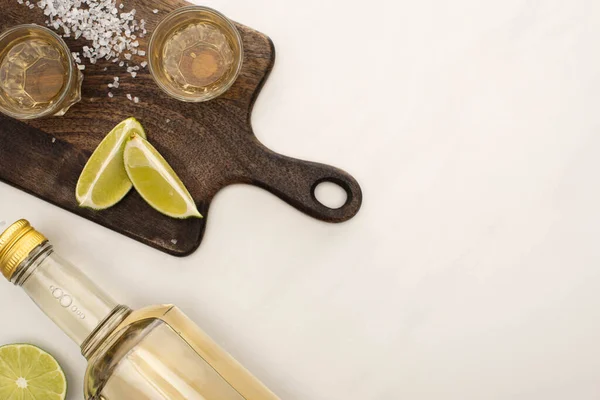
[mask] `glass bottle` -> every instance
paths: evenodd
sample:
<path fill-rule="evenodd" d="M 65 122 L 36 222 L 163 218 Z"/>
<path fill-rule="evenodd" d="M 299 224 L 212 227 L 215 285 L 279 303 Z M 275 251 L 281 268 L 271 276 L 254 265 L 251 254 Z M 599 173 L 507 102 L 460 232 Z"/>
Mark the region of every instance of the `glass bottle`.
<path fill-rule="evenodd" d="M 0 237 L 0 270 L 9 281 L 23 288 L 35 303 L 73 340 L 81 347 L 82 354 L 88 361 L 84 385 L 84 398 L 91 400 L 164 400 L 269 400 L 278 398 L 213 341 L 174 305 L 158 305 L 135 311 L 116 302 L 76 268 L 57 255 L 46 238 L 38 232 L 25 220 L 20 220 L 9 227 Z"/>

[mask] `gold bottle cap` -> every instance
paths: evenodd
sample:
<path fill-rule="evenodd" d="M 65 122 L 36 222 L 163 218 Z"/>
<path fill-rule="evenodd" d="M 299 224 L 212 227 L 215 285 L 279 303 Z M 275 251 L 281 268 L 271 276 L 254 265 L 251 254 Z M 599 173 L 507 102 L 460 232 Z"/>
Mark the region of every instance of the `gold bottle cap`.
<path fill-rule="evenodd" d="M 43 243 L 47 241 L 45 237 L 34 229 L 27 220 L 22 219 L 9 226 L 0 236 L 0 270 L 6 279 L 10 280 L 21 263 L 29 256 L 30 252 Z"/>

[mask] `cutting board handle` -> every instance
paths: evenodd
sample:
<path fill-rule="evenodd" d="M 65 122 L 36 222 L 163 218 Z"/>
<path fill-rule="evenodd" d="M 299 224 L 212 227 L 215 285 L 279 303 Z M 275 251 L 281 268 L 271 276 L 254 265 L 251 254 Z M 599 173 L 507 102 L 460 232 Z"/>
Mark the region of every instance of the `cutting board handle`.
<path fill-rule="evenodd" d="M 362 192 L 359 184 L 351 175 L 344 171 L 328 165 L 295 159 L 274 152 L 262 145 L 257 147 L 257 157 L 251 168 L 251 183 L 267 190 L 301 211 L 311 216 L 324 221 L 336 223 L 347 221 L 358 213 L 362 203 Z M 328 207 L 320 202 L 315 195 L 315 189 L 322 182 L 330 182 L 339 186 L 346 192 L 347 198 L 345 204 L 339 208 L 335 209 Z"/>

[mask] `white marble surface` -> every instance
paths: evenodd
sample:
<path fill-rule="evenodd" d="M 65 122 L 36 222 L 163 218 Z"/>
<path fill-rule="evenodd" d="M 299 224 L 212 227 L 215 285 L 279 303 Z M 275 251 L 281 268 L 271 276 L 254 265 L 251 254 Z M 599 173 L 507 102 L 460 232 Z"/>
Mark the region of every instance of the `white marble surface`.
<path fill-rule="evenodd" d="M 285 400 L 496 399 L 590 400 L 600 398 L 600 236 L 600 1 L 572 0 L 340 1 L 212 0 L 205 3 L 271 36 L 278 49 L 278 64 L 257 105 L 253 119 L 258 136 L 277 152 L 338 165 L 355 175 L 365 189 L 362 213 L 346 224 L 330 225 L 308 218 L 264 191 L 246 186 L 228 187 L 215 199 L 205 240 L 199 251 L 185 260 L 167 256 L 0 183 L 0 221 L 26 217 L 53 240 L 58 251 L 77 264 L 120 299 L 134 307 L 170 301 L 179 305 L 212 336 Z M 71 400 L 81 398 L 81 382 L 85 364 L 76 347 L 15 288 L 5 283 L 0 289 L 0 343 L 29 341 L 52 351 L 67 369 Z"/>

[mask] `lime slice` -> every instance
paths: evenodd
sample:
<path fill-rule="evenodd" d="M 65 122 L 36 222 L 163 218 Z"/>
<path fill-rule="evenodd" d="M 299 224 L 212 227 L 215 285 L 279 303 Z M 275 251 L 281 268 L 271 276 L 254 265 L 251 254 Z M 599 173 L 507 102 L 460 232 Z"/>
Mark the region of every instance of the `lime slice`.
<path fill-rule="evenodd" d="M 146 137 L 143 127 L 135 118 L 129 118 L 118 124 L 103 140 L 96 149 L 88 161 L 81 174 L 76 187 L 76 197 L 80 206 L 100 210 L 108 208 L 119 202 L 130 190 L 132 186 L 124 167 L 123 160 L 123 153 L 125 145 L 133 133 Z"/>
<path fill-rule="evenodd" d="M 133 185 L 146 202 L 158 211 L 170 217 L 182 219 L 192 217 L 202 218 L 190 194 L 171 167 L 152 145 L 141 136 L 134 134 L 132 138 L 127 142 L 124 153 L 125 168 Z"/>
<path fill-rule="evenodd" d="M 63 371 L 57 361 L 48 353 L 34 346 L 26 344 L 13 344 L 0 347 L 0 399 L 47 400 L 64 400 L 66 396 L 67 386 L 66 378 Z"/>

